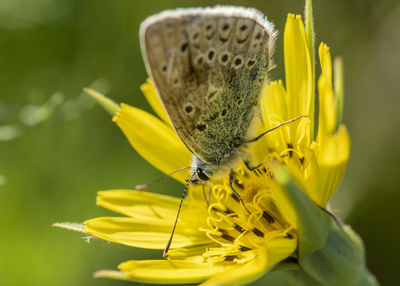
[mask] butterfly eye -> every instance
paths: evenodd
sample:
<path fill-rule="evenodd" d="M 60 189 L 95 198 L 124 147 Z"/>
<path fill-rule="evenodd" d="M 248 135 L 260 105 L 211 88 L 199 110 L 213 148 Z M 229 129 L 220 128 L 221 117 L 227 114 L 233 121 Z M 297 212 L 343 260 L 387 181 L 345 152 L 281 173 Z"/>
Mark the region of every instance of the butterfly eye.
<path fill-rule="evenodd" d="M 198 179 L 200 179 L 202 181 L 208 181 L 209 179 L 209 177 L 203 172 L 201 168 L 197 168 L 197 175 Z"/>

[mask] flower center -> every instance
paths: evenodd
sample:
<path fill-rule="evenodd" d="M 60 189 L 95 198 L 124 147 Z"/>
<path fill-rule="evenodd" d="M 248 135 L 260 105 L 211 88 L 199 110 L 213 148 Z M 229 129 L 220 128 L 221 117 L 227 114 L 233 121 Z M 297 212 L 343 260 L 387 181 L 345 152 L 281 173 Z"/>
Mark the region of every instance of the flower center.
<path fill-rule="evenodd" d="M 209 190 L 210 194 L 207 223 L 209 228 L 205 230 L 208 237 L 216 242 L 219 246 L 215 248 L 209 248 L 203 256 L 209 261 L 214 262 L 222 262 L 226 263 L 230 262 L 243 263 L 254 257 L 256 251 L 261 247 L 266 245 L 270 240 L 278 236 L 293 240 L 296 234 L 294 230 L 283 218 L 274 202 L 274 198 L 271 188 L 271 182 L 272 176 L 270 171 L 264 164 L 252 171 L 243 166 L 239 167 L 234 178 L 233 186 L 237 193 L 239 193 L 250 213 L 248 213 L 239 200 L 231 190 L 228 183 L 222 184 L 210 184 Z"/>

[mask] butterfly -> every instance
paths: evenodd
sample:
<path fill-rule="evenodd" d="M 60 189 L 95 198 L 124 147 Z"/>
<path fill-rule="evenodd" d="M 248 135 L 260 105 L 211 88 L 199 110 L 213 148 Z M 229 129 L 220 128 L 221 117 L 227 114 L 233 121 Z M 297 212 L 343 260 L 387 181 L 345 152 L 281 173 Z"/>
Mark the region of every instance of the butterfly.
<path fill-rule="evenodd" d="M 259 98 L 269 70 L 276 33 L 273 24 L 269 22 L 263 14 L 256 9 L 230 6 L 218 6 L 210 8 L 196 8 L 169 10 L 149 17 L 143 21 L 140 27 L 140 43 L 146 69 L 154 84 L 163 105 L 177 134 L 185 145 L 193 154 L 190 178 L 182 196 L 181 205 L 189 183 L 205 183 L 212 177 L 220 176 L 229 172 L 230 185 L 233 192 L 248 211 L 242 199 L 232 186 L 232 182 L 234 174 L 232 170 L 235 165 L 246 159 L 245 147 L 250 143 L 256 141 L 267 133 L 298 118 L 292 119 L 256 136 L 252 127 L 258 120 Z M 169 248 L 172 236 L 164 252 L 164 258 Z"/>
<path fill-rule="evenodd" d="M 218 6 L 211 8 L 194 8 L 170 10 L 147 18 L 140 26 L 140 40 L 142 53 L 147 71 L 154 83 L 155 87 L 175 130 L 182 141 L 193 154 L 192 171 L 192 182 L 206 181 L 216 173 L 222 174 L 231 168 L 232 164 L 243 157 L 243 148 L 254 136 L 250 135 L 258 107 L 259 97 L 269 69 L 275 35 L 273 25 L 257 10 L 248 8 L 228 6 Z"/>

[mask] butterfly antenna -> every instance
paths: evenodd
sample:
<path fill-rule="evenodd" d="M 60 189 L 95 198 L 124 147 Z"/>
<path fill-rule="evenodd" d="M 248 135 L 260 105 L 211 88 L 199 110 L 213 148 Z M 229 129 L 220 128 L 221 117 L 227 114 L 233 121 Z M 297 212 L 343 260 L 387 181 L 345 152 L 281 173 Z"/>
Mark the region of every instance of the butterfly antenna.
<path fill-rule="evenodd" d="M 181 198 L 177 214 L 174 225 L 172 230 L 171 235 L 163 252 L 163 258 L 166 259 L 167 259 L 168 255 L 168 252 L 171 245 L 174 234 L 177 224 L 180 213 L 182 207 L 183 201 L 186 195 L 187 190 L 190 183 L 192 183 L 192 181 L 195 175 L 195 173 L 193 173 L 190 178 L 185 185 Z"/>
<path fill-rule="evenodd" d="M 149 188 L 160 181 L 169 177 L 176 173 L 186 169 L 192 168 L 190 167 L 183 167 L 161 177 L 150 183 L 137 185 L 135 187 L 136 190 L 144 190 Z"/>
<path fill-rule="evenodd" d="M 284 122 L 279 124 L 264 132 L 260 134 L 254 138 L 251 139 L 245 142 L 248 143 L 255 142 L 268 133 L 284 125 L 288 124 L 304 117 L 307 117 L 307 115 L 302 115 Z"/>

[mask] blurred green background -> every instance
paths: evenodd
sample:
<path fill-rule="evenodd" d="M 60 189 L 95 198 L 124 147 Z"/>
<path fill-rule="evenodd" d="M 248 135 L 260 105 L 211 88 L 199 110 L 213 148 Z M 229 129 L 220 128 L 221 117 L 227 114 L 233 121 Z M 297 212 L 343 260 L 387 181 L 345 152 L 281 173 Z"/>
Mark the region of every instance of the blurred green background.
<path fill-rule="evenodd" d="M 78 222 L 112 213 L 95 206 L 96 190 L 115 188 L 132 188 L 135 184 L 152 181 L 161 174 L 138 156 L 108 115 L 89 98 L 81 94 L 82 87 L 91 86 L 105 92 L 117 102 L 124 102 L 150 110 L 138 87 L 146 78 L 138 41 L 138 28 L 141 21 L 147 16 L 169 8 L 226 4 L 257 7 L 273 21 L 279 31 L 275 60 L 277 67 L 271 74 L 272 79 L 283 78 L 282 34 L 287 13 L 303 13 L 304 0 L 221 1 L 144 1 L 122 0 L 104 1 L 84 0 L 0 0 L 0 245 L 0 285 L 131 285 L 125 282 L 93 279 L 92 273 L 100 269 L 114 269 L 120 262 L 134 258 L 161 257 L 161 252 L 145 251 L 95 240 L 88 244 L 81 234 L 51 227 L 52 223 L 67 221 Z M 383 285 L 398 285 L 397 273 L 400 268 L 399 209 L 400 196 L 398 179 L 400 174 L 400 118 L 398 114 L 400 105 L 400 3 L 396 0 L 377 1 L 369 0 L 340 0 L 332 1 L 314 0 L 314 8 L 317 42 L 324 41 L 330 46 L 333 56 L 342 55 L 345 61 L 345 121 L 352 137 L 352 153 L 346 175 L 331 205 L 362 237 L 366 245 L 368 266 Z M 151 191 L 180 195 L 182 187 L 170 179 L 154 187 Z"/>

